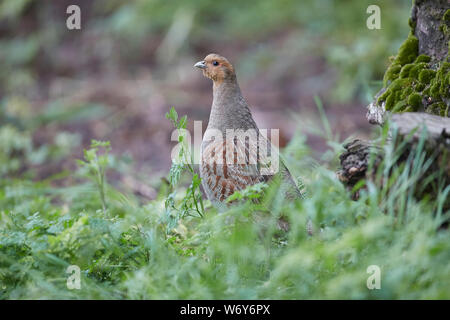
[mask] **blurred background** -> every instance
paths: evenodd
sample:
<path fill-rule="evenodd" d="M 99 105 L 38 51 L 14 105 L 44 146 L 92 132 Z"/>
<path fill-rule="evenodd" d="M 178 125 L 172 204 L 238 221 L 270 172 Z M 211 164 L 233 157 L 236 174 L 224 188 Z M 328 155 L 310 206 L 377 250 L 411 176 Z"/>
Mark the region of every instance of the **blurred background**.
<path fill-rule="evenodd" d="M 170 141 L 171 125 L 163 116 L 173 105 L 181 115 L 187 114 L 191 129 L 193 120 L 203 120 L 206 128 L 212 97 L 211 83 L 192 65 L 212 51 L 224 55 L 234 64 L 243 93 L 250 104 L 259 128 L 280 128 L 281 145 L 285 146 L 298 131 L 318 158 L 327 148 L 325 140 L 316 131 L 322 131 L 314 96 L 318 96 L 322 102 L 333 133 L 340 142 L 350 136 L 366 138 L 371 132 L 365 117 L 365 107 L 381 86 L 381 80 L 390 55 L 394 54 L 409 31 L 410 0 L 277 0 L 244 1 L 180 0 L 95 1 L 1 0 L 0 6 L 0 175 L 12 175 L 30 167 L 35 168 L 33 179 L 39 180 L 75 166 L 73 158 L 82 158 L 82 149 L 88 147 L 91 139 L 110 140 L 113 154 L 132 160 L 133 168 L 142 178 L 156 180 L 166 175 L 170 165 L 170 151 L 173 145 Z M 66 29 L 67 7 L 75 3 L 81 7 L 81 30 Z M 366 27 L 367 7 L 376 3 L 381 9 L 381 30 L 371 30 Z"/>

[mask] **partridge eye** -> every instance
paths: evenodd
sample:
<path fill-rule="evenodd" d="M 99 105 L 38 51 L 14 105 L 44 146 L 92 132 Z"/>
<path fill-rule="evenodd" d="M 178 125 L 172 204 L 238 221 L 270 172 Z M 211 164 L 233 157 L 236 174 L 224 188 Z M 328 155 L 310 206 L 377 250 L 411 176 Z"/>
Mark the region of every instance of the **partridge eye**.
<path fill-rule="evenodd" d="M 216 61 L 214 61 L 211 63 L 215 66 L 218 66 L 220 64 Z"/>

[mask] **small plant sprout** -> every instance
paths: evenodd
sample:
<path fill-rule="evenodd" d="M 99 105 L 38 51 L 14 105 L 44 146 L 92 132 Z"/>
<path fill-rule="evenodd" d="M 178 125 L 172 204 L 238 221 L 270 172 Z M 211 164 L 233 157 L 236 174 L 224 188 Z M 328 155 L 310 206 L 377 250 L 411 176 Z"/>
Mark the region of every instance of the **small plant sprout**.
<path fill-rule="evenodd" d="M 179 118 L 175 108 L 172 107 L 168 113 L 166 113 L 166 118 L 170 120 L 178 133 L 179 148 L 177 157 L 173 160 L 168 179 L 171 187 L 171 192 L 166 199 L 165 204 L 168 231 L 177 226 L 179 220 L 187 216 L 191 216 L 204 217 L 204 207 L 200 188 L 201 180 L 199 176 L 194 170 L 190 143 L 186 138 L 187 130 L 186 131 L 187 119 L 187 115 Z M 175 202 L 175 197 L 176 193 L 175 189 L 179 183 L 181 176 L 184 172 L 188 172 L 192 176 L 192 180 L 186 191 L 186 193 L 178 207 Z"/>
<path fill-rule="evenodd" d="M 95 183 L 98 190 L 102 206 L 103 213 L 106 214 L 107 209 L 106 196 L 105 197 L 106 183 L 107 185 L 105 172 L 108 165 L 108 159 L 109 153 L 111 149 L 109 141 L 104 141 L 92 140 L 89 150 L 84 150 L 84 160 L 79 160 L 78 162 L 81 167 L 88 168 L 89 176 Z"/>

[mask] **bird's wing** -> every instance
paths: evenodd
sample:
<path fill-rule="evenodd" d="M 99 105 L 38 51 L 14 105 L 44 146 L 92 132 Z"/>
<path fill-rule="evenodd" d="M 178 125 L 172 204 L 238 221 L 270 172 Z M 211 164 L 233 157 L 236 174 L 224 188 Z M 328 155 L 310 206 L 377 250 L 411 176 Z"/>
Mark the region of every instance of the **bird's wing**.
<path fill-rule="evenodd" d="M 257 174 L 260 179 L 258 182 L 264 181 L 265 182 L 271 179 L 275 176 L 279 176 L 281 183 L 280 187 L 283 189 L 286 197 L 292 199 L 304 197 L 305 190 L 301 190 L 303 186 L 299 187 L 283 161 L 278 148 L 267 139 L 266 135 L 258 133 L 257 135 L 257 139 L 247 140 L 238 135 L 237 140 L 234 144 L 245 163 L 258 164 L 255 166 L 251 166 L 253 174 Z M 257 143 L 252 144 L 250 141 L 257 141 Z M 247 155 L 257 155 L 252 157 Z"/>
<path fill-rule="evenodd" d="M 249 142 L 246 144 L 238 139 L 233 140 L 213 141 L 205 145 L 202 152 L 202 164 L 201 168 L 204 181 L 211 191 L 213 197 L 221 201 L 225 199 L 236 191 L 244 189 L 249 186 L 261 182 L 267 181 L 270 177 L 261 174 L 258 162 L 258 155 L 250 145 Z"/>

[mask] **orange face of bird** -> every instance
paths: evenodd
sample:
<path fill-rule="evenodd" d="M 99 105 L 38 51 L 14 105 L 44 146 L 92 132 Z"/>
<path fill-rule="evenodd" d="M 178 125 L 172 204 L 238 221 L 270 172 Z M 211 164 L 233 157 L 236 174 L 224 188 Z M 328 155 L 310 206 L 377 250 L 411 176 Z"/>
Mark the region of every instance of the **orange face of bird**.
<path fill-rule="evenodd" d="M 234 68 L 227 59 L 217 54 L 208 54 L 204 60 L 197 62 L 194 66 L 203 70 L 203 75 L 208 78 L 212 80 L 216 83 L 220 83 L 226 80 L 230 80 L 235 78 Z"/>

